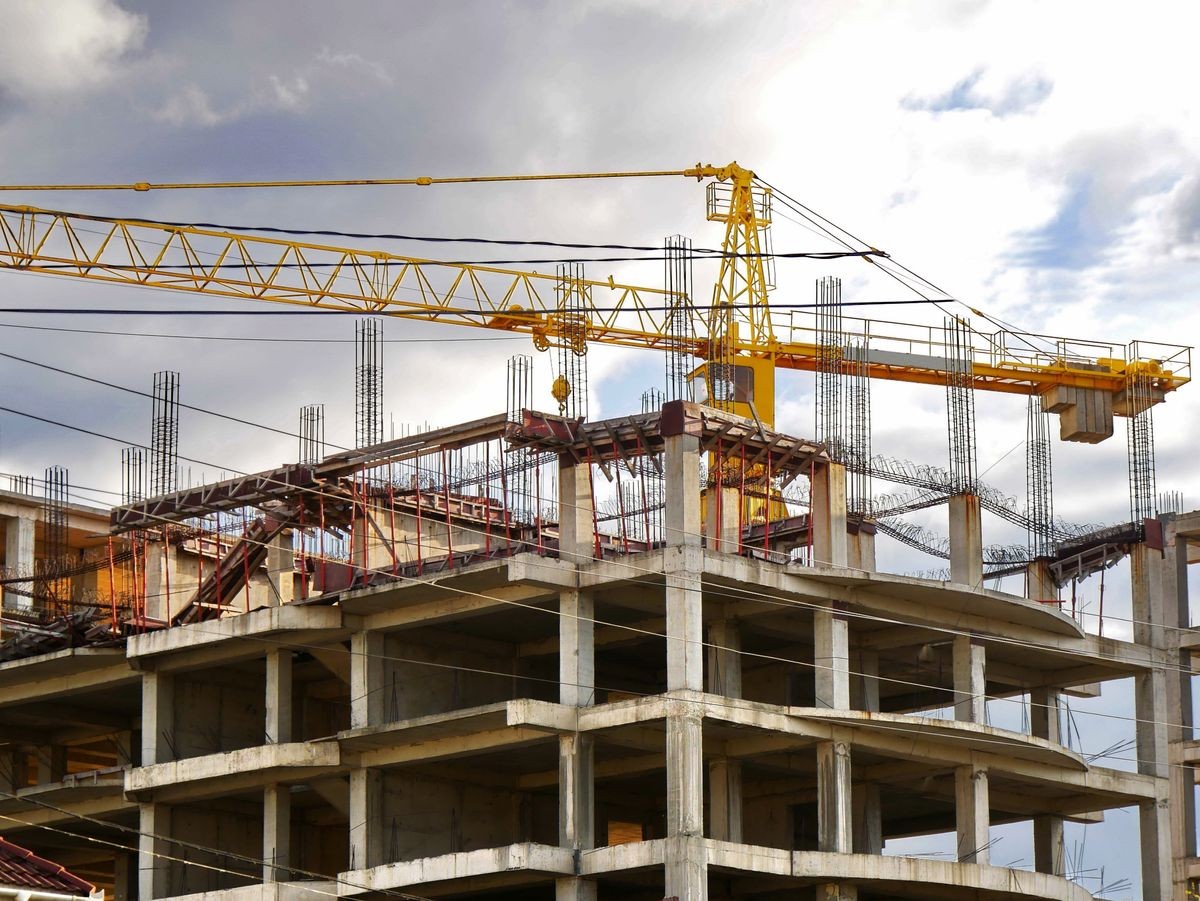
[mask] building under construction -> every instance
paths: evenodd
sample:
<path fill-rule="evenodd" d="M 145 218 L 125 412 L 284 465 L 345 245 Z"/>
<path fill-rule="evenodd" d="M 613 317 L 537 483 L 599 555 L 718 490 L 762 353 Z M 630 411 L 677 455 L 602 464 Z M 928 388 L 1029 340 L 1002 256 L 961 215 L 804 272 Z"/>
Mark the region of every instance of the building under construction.
<path fill-rule="evenodd" d="M 1200 876 L 1195 830 L 1188 563 L 1199 558 L 1200 514 L 1155 510 L 1152 409 L 1189 378 L 1188 348 L 1136 345 L 1116 350 L 1005 332 L 982 334 L 960 319 L 901 338 L 841 318 L 840 282 L 822 280 L 811 322 L 783 337 L 767 313 L 769 192 L 744 169 L 703 167 L 671 174 L 710 178 L 709 218 L 727 225 L 720 292 L 706 312 L 691 306 L 690 243 L 668 238 L 661 306 L 564 265 L 545 308 L 481 292 L 467 264 L 444 264 L 457 287 L 422 305 L 439 322 L 467 312 L 446 307 L 467 272 L 480 308 L 467 324 L 523 333 L 556 355 L 555 413 L 536 411 L 524 357 L 511 361 L 506 408 L 474 421 L 383 440 L 378 326 L 362 322 L 356 335 L 356 449 L 326 453 L 320 408 L 304 408 L 296 463 L 209 484 L 178 484 L 178 379 L 157 376 L 147 479 L 139 447 L 122 455 L 123 499 L 110 513 L 73 504 L 64 471 L 0 494 L 6 534 L 0 679 L 0 821 L 7 836 L 123 898 L 647 899 L 1090 899 L 1107 893 L 1069 860 L 1063 826 L 1136 809 L 1130 840 L 1145 899 L 1185 899 Z M 106 261 L 152 223 L 113 222 L 123 240 L 54 251 L 72 214 L 2 207 L 3 267 L 277 300 L 306 293 L 345 310 L 351 301 L 298 275 L 317 253 L 310 248 L 272 271 L 297 284 L 253 283 L 215 267 L 201 275 L 168 255 Z M 1049 435 L 1091 444 L 1113 435 L 1115 415 L 1128 421 L 1130 521 L 1103 528 L 1074 528 L 1054 517 Z M 871 454 L 869 384 L 876 377 L 939 385 L 947 392 L 949 466 L 914 465 Z M 974 394 L 980 388 L 1028 395 L 1028 502 L 1023 508 L 982 484 L 976 465 Z M 666 393 L 649 392 L 639 410 L 599 421 L 586 417 L 586 344 L 604 340 L 666 352 Z M 1066 697 L 1091 696 L 1118 679 L 1134 683 L 1132 766 L 1114 770 L 1073 746 L 1065 730 Z M 1062 588 L 1128 559 L 1132 582 L 1132 639 L 1111 638 Z M 815 372 L 816 420 L 809 438 L 776 430 L 772 387 L 777 366 Z M 371 255 L 357 295 L 385 314 L 400 281 L 438 265 Z M 946 560 L 948 572 L 918 577 L 878 571 L 875 548 L 881 534 Z M 1008 865 L 991 854 L 993 825 L 1031 823 L 1032 865 Z M 172 226 L 173 241 L 228 241 L 244 261 L 256 252 L 250 237 Z M 1026 530 L 1025 547 L 984 545 L 984 513 Z M 897 853 L 897 839 L 947 835 L 954 852 L 943 857 Z M 940 505 L 947 509 L 945 540 L 906 523 L 903 514 Z M 1022 704 L 1023 729 L 990 725 L 988 702 Z M 992 577 L 1024 577 L 1020 594 L 986 587 Z M 623 291 L 625 307 L 595 307 L 599 290 Z M 500 273 L 529 288 L 535 275 Z"/>

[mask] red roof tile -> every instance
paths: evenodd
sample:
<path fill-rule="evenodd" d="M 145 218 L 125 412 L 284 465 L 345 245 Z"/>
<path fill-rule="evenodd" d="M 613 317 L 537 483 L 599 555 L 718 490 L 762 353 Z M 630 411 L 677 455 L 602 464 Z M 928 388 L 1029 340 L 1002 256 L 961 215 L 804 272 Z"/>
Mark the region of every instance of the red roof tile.
<path fill-rule="evenodd" d="M 0 885 L 84 896 L 90 895 L 95 889 L 94 885 L 70 873 L 66 869 L 0 837 Z"/>

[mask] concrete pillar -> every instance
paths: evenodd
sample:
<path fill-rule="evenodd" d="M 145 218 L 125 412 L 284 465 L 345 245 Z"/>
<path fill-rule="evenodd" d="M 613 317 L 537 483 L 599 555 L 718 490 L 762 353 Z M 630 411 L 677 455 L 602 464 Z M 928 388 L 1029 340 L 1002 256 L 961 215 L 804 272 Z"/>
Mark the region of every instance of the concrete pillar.
<path fill-rule="evenodd" d="M 819 742 L 817 748 L 818 841 L 820 851 L 851 854 L 853 847 L 850 744 L 845 741 L 835 740 Z"/>
<path fill-rule="evenodd" d="M 667 675 L 667 690 L 703 690 L 704 647 L 703 597 L 701 584 L 702 556 L 698 547 L 668 547 L 664 551 Z"/>
<path fill-rule="evenodd" d="M 289 529 L 281 532 L 269 543 L 266 562 L 268 576 L 271 588 L 268 604 L 271 605 L 291 603 L 294 599 L 294 565 L 293 532 Z"/>
<path fill-rule="evenodd" d="M 291 820 L 290 786 L 273 784 L 264 787 L 263 818 L 263 857 L 262 878 L 264 883 L 287 881 L 290 874 L 288 869 L 290 862 Z"/>
<path fill-rule="evenodd" d="M 173 847 L 167 839 L 170 834 L 170 808 L 162 804 L 142 803 L 139 807 L 139 846 L 138 865 L 139 901 L 152 901 L 170 896 L 170 871 L 171 861 L 166 857 L 175 856 Z"/>
<path fill-rule="evenodd" d="M 976 588 L 982 587 L 983 575 L 982 548 L 981 513 L 979 498 L 972 494 L 962 494 L 949 497 L 949 536 L 951 581 Z"/>
<path fill-rule="evenodd" d="M 814 695 L 816 708 L 850 709 L 849 648 L 848 624 L 844 615 L 837 610 L 835 606 L 814 610 Z"/>
<path fill-rule="evenodd" d="M 667 714 L 666 729 L 667 821 L 667 836 L 690 835 L 703 836 L 703 793 L 702 770 L 703 766 L 702 721 L 699 710 L 687 703 L 671 704 Z"/>
<path fill-rule="evenodd" d="M 878 673 L 879 667 L 878 651 L 866 649 L 856 649 L 852 654 L 853 669 L 857 672 L 851 676 L 851 705 L 853 709 L 874 712 L 880 712 L 880 698 Z"/>
<path fill-rule="evenodd" d="M 955 768 L 957 848 L 959 862 L 987 865 L 989 861 L 988 849 L 990 821 L 987 768 L 971 765 L 964 765 Z"/>
<path fill-rule="evenodd" d="M 66 746 L 50 745 L 35 747 L 34 755 L 37 766 L 37 785 L 46 785 L 61 782 L 66 775 L 67 761 L 67 750 Z"/>
<path fill-rule="evenodd" d="M 1063 817 L 1051 815 L 1045 815 L 1034 818 L 1035 871 L 1061 876 L 1065 873 L 1065 855 Z M 1048 688 L 1039 688 L 1030 691 L 1031 732 L 1036 737 L 1061 744 L 1060 696 L 1058 691 Z"/>
<path fill-rule="evenodd" d="M 739 545 L 739 524 L 740 520 L 739 497 L 737 488 L 721 487 L 713 487 L 706 493 L 704 531 L 707 549 L 724 553 L 737 553 Z"/>
<path fill-rule="evenodd" d="M 292 677 L 293 663 L 292 650 L 285 648 L 267 650 L 265 672 L 265 705 L 266 715 L 265 730 L 267 743 L 284 743 L 292 741 L 293 683 Z"/>
<path fill-rule="evenodd" d="M 575 733 L 559 735 L 559 842 L 561 846 L 577 850 L 586 850 L 594 847 L 595 814 L 594 793 L 594 744 L 592 736 Z"/>
<path fill-rule="evenodd" d="M 114 883 L 113 894 L 115 901 L 136 901 L 138 887 L 137 854 L 117 851 L 114 855 Z"/>
<path fill-rule="evenodd" d="M 146 546 L 146 616 L 151 619 L 168 620 L 186 602 L 187 588 L 179 577 L 178 548 L 162 539 L 160 533 L 160 540 L 149 542 Z"/>
<path fill-rule="evenodd" d="M 145 766 L 174 759 L 174 753 L 171 748 L 174 735 L 174 681 L 172 675 L 151 671 L 142 676 L 142 747 L 140 765 Z"/>
<path fill-rule="evenodd" d="M 955 704 L 955 720 L 962 722 L 986 723 L 986 713 L 985 648 L 973 636 L 959 635 L 953 639 L 952 658 Z"/>
<path fill-rule="evenodd" d="M 595 551 L 595 538 L 594 501 L 591 482 L 591 469 L 589 464 L 576 464 L 571 457 L 560 457 L 559 472 L 559 557 L 567 562 L 583 563 L 593 559 Z"/>
<path fill-rule="evenodd" d="M 12 574 L 33 575 L 35 555 L 35 529 L 36 521 L 33 516 L 18 516 L 8 518 L 6 525 L 5 555 L 6 567 Z M 13 603 L 7 605 L 26 609 L 32 605 L 32 599 L 24 595 L 14 595 Z M 30 582 L 18 586 L 24 590 L 31 590 L 34 584 Z"/>
<path fill-rule="evenodd" d="M 1026 597 L 1040 602 L 1055 602 L 1059 599 L 1058 588 L 1051 575 L 1048 564 L 1042 560 L 1037 560 L 1028 564 L 1026 571 Z"/>
<path fill-rule="evenodd" d="M 1168 676 L 1162 668 L 1135 675 L 1135 732 L 1139 773 L 1170 780 L 1168 722 L 1172 722 L 1168 708 Z M 1163 596 L 1161 553 L 1140 543 L 1132 549 L 1130 556 L 1132 616 L 1135 642 L 1157 648 L 1166 647 L 1167 611 Z M 1139 807 L 1140 836 L 1143 898 L 1168 898 L 1172 891 L 1172 833 L 1169 785 L 1156 800 L 1143 802 Z M 1171 598 L 1172 610 L 1177 599 Z"/>
<path fill-rule="evenodd" d="M 860 783 L 852 786 L 853 853 L 882 854 L 883 846 L 880 790 L 877 783 Z"/>
<path fill-rule="evenodd" d="M 735 621 L 723 619 L 710 623 L 708 630 L 708 692 L 737 700 L 742 697 L 742 663 L 740 629 Z"/>
<path fill-rule="evenodd" d="M 721 757 L 711 761 L 709 765 L 709 779 L 710 837 L 716 840 L 738 843 L 743 842 L 743 797 L 742 766 L 740 761 Z"/>
<path fill-rule="evenodd" d="M 597 901 L 597 885 L 595 881 L 580 877 L 561 877 L 555 880 L 555 901 Z"/>
<path fill-rule="evenodd" d="M 680 901 L 707 901 L 708 895 L 707 852 L 703 837 L 699 835 L 678 835 L 667 839 L 665 843 L 665 876 L 664 895 L 668 898 L 676 898 Z"/>
<path fill-rule="evenodd" d="M 595 703 L 595 679 L 594 602 L 591 592 L 576 590 L 559 592 L 559 657 L 560 703 L 575 706 L 588 706 Z"/>
<path fill-rule="evenodd" d="M 351 769 L 349 799 L 350 812 L 349 819 L 349 866 L 350 870 L 371 868 L 383 863 L 383 841 L 382 774 L 378 769 L 364 768 Z"/>
<path fill-rule="evenodd" d="M 1187 567 L 1188 548 L 1186 539 L 1177 538 L 1174 520 L 1171 516 L 1165 526 L 1165 546 L 1161 569 L 1164 624 L 1168 635 L 1179 636 L 1179 629 L 1190 627 Z M 1167 737 L 1170 749 L 1178 749 L 1179 743 L 1193 740 L 1192 658 L 1176 649 L 1177 642 L 1168 640 L 1169 663 L 1166 675 L 1168 723 Z M 1172 854 L 1176 860 L 1195 857 L 1197 853 L 1195 780 L 1195 769 L 1187 764 L 1170 767 L 1170 787 Z M 1176 895 L 1180 894 L 1187 886 L 1177 871 Z M 1170 758 L 1179 759 L 1173 752 Z"/>
<path fill-rule="evenodd" d="M 817 462 L 811 478 L 810 508 L 813 542 L 813 565 L 846 567 L 848 562 L 845 467 L 836 463 Z"/>
<path fill-rule="evenodd" d="M 848 536 L 848 567 L 868 571 L 876 571 L 875 542 L 875 525 L 873 521 L 867 520 L 857 523 Z"/>
<path fill-rule="evenodd" d="M 675 435 L 664 438 L 665 520 L 666 544 L 673 547 L 681 546 L 698 547 L 701 539 L 700 504 L 700 465 L 699 438 L 689 435 Z"/>
<path fill-rule="evenodd" d="M 351 634 L 350 682 L 351 710 L 351 728 L 361 728 L 371 725 L 379 725 L 385 721 L 385 705 L 384 664 L 385 642 L 383 633 L 374 631 L 361 631 Z"/>

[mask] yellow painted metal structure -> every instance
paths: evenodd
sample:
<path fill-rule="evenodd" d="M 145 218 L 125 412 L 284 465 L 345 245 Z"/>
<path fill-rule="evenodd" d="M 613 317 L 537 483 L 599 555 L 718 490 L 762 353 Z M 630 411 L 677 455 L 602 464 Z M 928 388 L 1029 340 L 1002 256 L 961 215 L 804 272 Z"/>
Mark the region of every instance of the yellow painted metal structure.
<path fill-rule="evenodd" d="M 320 309 L 384 315 L 528 334 L 539 348 L 580 341 L 577 316 L 560 309 L 555 274 L 420 258 L 386 252 L 126 218 L 103 217 L 20 205 L 0 205 L 0 269 Z M 763 239 L 770 222 L 770 191 L 736 163 L 725 166 L 619 173 L 365 180 L 98 185 L 6 185 L 1 190 L 149 190 L 347 185 L 429 185 L 551 180 L 681 176 L 708 181 L 708 219 L 725 224 L 720 271 L 707 308 L 688 300 L 686 349 L 702 361 L 707 395 L 713 404 L 774 423 L 774 368 L 815 371 L 822 351 L 810 316 L 773 311 L 768 303 L 770 252 Z M 977 389 L 1022 394 L 1044 394 L 1056 389 L 1085 389 L 1119 398 L 1131 376 L 1149 378 L 1155 403 L 1190 380 L 1190 348 L 1173 345 L 1103 344 L 1003 330 L 973 333 L 971 379 Z M 665 350 L 673 346 L 667 331 L 668 313 L 682 301 L 664 290 L 619 283 L 611 279 L 581 279 L 587 343 Z M 846 318 L 846 330 L 870 343 L 866 371 L 871 378 L 944 385 L 947 351 L 940 328 Z M 738 398 L 740 371 L 750 372 L 754 407 Z"/>

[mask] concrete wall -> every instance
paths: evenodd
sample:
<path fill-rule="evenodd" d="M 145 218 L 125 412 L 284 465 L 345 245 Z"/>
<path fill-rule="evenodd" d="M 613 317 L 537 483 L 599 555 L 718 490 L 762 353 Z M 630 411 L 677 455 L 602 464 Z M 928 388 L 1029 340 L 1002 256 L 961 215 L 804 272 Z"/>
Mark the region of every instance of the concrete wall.
<path fill-rule="evenodd" d="M 233 671 L 205 670 L 193 673 L 178 674 L 174 680 L 174 707 L 173 740 L 176 760 L 260 745 L 265 741 L 265 716 L 264 679 L 261 674 L 255 677 Z"/>

